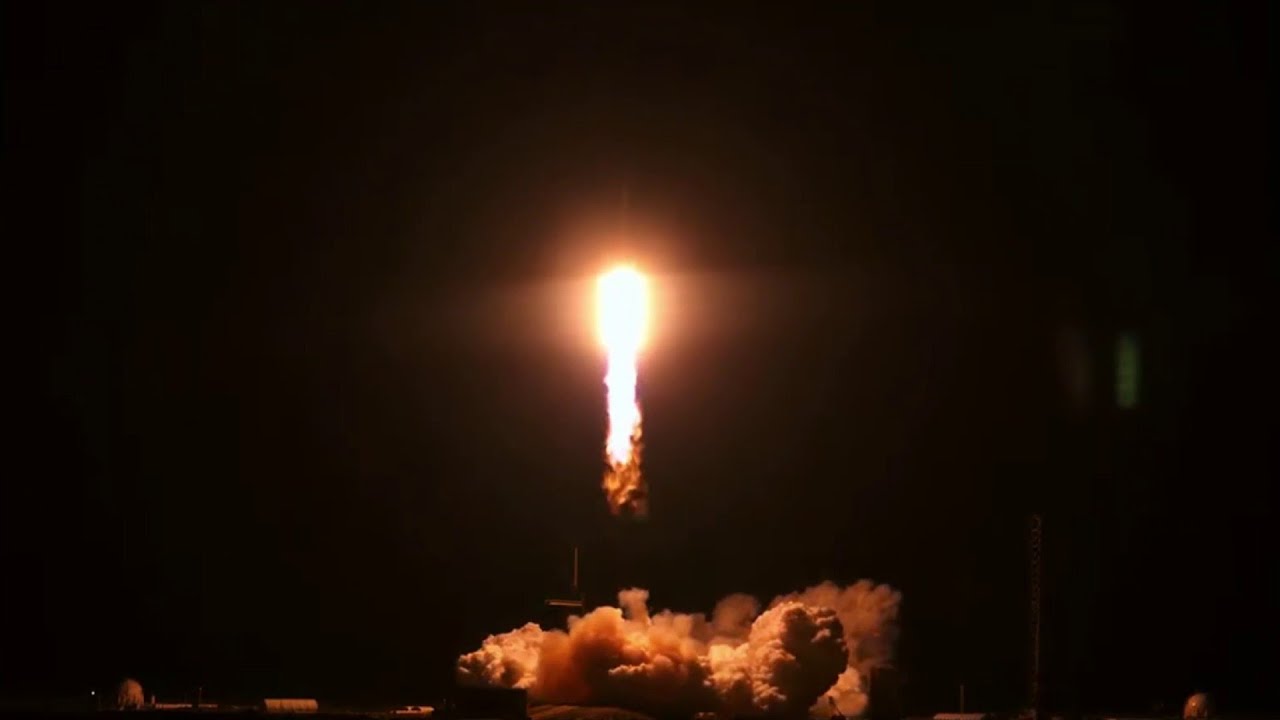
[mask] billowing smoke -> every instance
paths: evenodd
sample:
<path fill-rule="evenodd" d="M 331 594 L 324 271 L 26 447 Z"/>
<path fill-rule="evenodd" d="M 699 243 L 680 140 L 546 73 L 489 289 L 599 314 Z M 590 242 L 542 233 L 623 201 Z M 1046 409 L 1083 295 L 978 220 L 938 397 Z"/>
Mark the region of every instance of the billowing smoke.
<path fill-rule="evenodd" d="M 127 678 L 118 685 L 115 701 L 115 705 L 116 709 L 133 710 L 140 709 L 145 702 L 143 689 L 141 685 L 138 681 L 131 678 Z"/>
<path fill-rule="evenodd" d="M 847 651 L 847 667 L 836 684 L 824 694 L 832 697 L 842 714 L 850 716 L 861 714 L 866 707 L 867 699 L 863 680 L 872 668 L 890 665 L 897 638 L 897 616 L 902 594 L 885 585 L 876 585 L 867 579 L 844 588 L 827 581 L 802 592 L 780 598 L 774 601 L 798 601 L 809 605 L 833 608 L 839 618 Z M 817 715 L 827 716 L 831 715 L 830 704 L 824 699 L 813 709 Z"/>
<path fill-rule="evenodd" d="M 867 705 L 861 675 L 873 667 L 890 662 L 900 594 L 886 586 L 863 581 L 843 589 L 828 582 L 775 600 L 762 612 L 755 598 L 739 594 L 723 598 L 710 616 L 665 611 L 650 615 L 646 590 L 634 589 L 619 592 L 619 607 L 599 607 L 582 617 L 571 617 L 567 630 L 544 630 L 532 623 L 507 633 L 487 637 L 480 649 L 459 658 L 458 679 L 467 684 L 525 688 L 534 701 L 567 704 L 601 704 L 664 712 L 717 711 L 801 716 L 809 709 L 827 712 L 829 693 L 844 713 L 857 714 Z"/>

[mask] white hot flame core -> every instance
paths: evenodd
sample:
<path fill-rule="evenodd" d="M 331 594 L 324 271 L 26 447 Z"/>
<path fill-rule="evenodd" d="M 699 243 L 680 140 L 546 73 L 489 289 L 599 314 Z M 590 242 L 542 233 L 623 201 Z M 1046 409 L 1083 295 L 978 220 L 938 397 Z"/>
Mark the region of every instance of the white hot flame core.
<path fill-rule="evenodd" d="M 639 456 L 637 442 L 640 432 L 641 416 L 636 393 L 639 354 L 645 342 L 647 332 L 649 296 L 647 281 L 633 266 L 619 266 L 600 276 L 598 283 L 598 332 L 607 357 L 606 384 L 608 424 L 605 453 L 610 469 L 605 481 L 611 507 L 616 511 L 629 504 L 639 487 Z"/>

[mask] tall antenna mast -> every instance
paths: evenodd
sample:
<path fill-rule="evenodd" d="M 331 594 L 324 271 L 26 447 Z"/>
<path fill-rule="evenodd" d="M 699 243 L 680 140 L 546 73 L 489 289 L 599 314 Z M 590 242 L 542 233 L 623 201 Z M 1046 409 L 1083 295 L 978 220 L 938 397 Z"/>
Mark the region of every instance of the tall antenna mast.
<path fill-rule="evenodd" d="M 1037 513 L 1031 515 L 1029 533 L 1029 612 L 1031 645 L 1030 649 L 1029 678 L 1029 707 L 1031 718 L 1035 720 L 1038 716 L 1040 686 L 1041 602 L 1042 546 L 1042 531 L 1043 521 L 1041 515 Z"/>
<path fill-rule="evenodd" d="M 629 184 L 624 182 L 621 191 L 620 220 L 619 218 L 620 231 L 625 235 L 629 228 L 630 191 Z"/>
<path fill-rule="evenodd" d="M 564 608 L 571 611 L 583 612 L 585 608 L 585 602 L 579 587 L 579 549 L 576 545 L 573 549 L 572 593 L 570 598 L 550 598 L 545 601 L 546 606 L 557 608 Z"/>

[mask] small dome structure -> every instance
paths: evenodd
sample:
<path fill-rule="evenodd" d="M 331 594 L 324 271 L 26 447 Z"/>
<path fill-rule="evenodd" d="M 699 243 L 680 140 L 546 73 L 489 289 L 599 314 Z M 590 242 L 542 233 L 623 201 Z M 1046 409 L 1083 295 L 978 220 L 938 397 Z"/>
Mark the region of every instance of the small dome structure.
<path fill-rule="evenodd" d="M 1195 693 L 1188 698 L 1184 706 L 1183 715 L 1184 720 L 1204 720 L 1211 717 L 1213 713 L 1213 709 L 1210 697 L 1205 693 Z"/>

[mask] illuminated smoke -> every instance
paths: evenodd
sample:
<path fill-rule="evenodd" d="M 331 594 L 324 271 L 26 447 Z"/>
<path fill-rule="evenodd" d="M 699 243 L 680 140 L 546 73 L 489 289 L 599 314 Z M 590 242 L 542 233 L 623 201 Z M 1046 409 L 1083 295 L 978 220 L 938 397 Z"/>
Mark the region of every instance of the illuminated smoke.
<path fill-rule="evenodd" d="M 489 636 L 478 650 L 461 657 L 459 661 L 459 678 L 471 685 L 530 689 L 536 677 L 540 653 L 545 632 L 536 623 L 528 623 L 522 627 L 504 634 Z"/>
<path fill-rule="evenodd" d="M 636 393 L 639 352 L 644 343 L 648 316 L 648 290 L 645 278 L 634 268 L 623 266 L 605 273 L 598 280 L 598 327 L 601 341 L 606 351 L 607 369 L 605 378 L 608 421 L 605 449 L 606 472 L 602 483 L 611 509 L 615 514 L 627 509 L 638 515 L 644 515 L 647 509 L 647 494 L 640 468 L 641 415 Z"/>
<path fill-rule="evenodd" d="M 127 678 L 118 685 L 116 694 L 115 705 L 116 709 L 131 710 L 136 710 L 141 708 L 145 702 L 143 689 L 141 685 L 138 681 L 131 678 Z"/>
<path fill-rule="evenodd" d="M 526 688 L 536 702 L 613 705 L 648 711 L 689 713 L 704 710 L 731 713 L 765 713 L 799 717 L 826 706 L 829 693 L 844 711 L 857 714 L 867 705 L 860 674 L 889 661 L 900 595 L 889 588 L 864 581 L 843 589 L 827 583 L 793 595 L 777 598 L 763 613 L 754 597 L 733 594 L 719 602 L 710 617 L 664 611 L 650 615 L 647 591 L 636 589 L 619 592 L 619 607 L 599 607 L 582 617 L 571 618 L 567 630 L 544 630 L 532 623 L 511 632 L 488 637 L 479 649 L 458 659 L 458 678 L 465 684 Z"/>
<path fill-rule="evenodd" d="M 862 580 L 844 589 L 830 582 L 825 582 L 795 594 L 778 598 L 775 602 L 798 601 L 806 604 L 832 608 L 836 612 L 842 626 L 847 653 L 847 667 L 836 684 L 828 690 L 812 712 L 824 718 L 832 713 L 825 696 L 832 696 L 842 714 L 850 716 L 861 714 L 867 705 L 864 678 L 872 668 L 890 665 L 897 638 L 897 617 L 902 594 L 885 585 L 877 585 L 868 580 Z"/>

